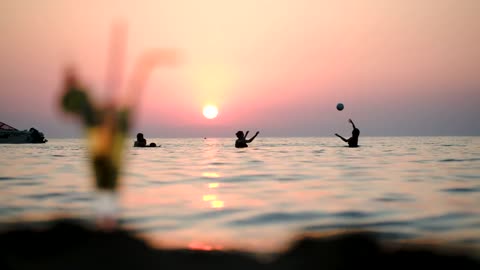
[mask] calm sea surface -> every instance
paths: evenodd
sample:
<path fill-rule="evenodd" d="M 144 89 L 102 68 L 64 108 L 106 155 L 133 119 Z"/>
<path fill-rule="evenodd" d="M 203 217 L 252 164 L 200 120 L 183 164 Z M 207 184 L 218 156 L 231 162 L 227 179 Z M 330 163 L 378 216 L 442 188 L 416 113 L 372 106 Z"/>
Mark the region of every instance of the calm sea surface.
<path fill-rule="evenodd" d="M 359 148 L 346 148 L 338 138 L 272 138 L 258 137 L 248 149 L 234 149 L 234 138 L 182 139 L 147 139 L 163 146 L 159 148 L 135 149 L 128 145 L 120 196 L 121 213 L 120 224 L 144 237 L 156 245 L 175 247 L 208 248 L 247 248 L 256 251 L 274 251 L 282 248 L 301 232 L 327 234 L 354 229 L 370 229 L 379 232 L 381 238 L 397 241 L 414 241 L 465 245 L 480 255 L 480 137 L 361 137 Z M 93 184 L 84 140 L 53 139 L 43 145 L 0 145 L 0 223 L 5 224 L 22 221 L 40 223 L 59 216 L 66 216 L 92 221 Z"/>

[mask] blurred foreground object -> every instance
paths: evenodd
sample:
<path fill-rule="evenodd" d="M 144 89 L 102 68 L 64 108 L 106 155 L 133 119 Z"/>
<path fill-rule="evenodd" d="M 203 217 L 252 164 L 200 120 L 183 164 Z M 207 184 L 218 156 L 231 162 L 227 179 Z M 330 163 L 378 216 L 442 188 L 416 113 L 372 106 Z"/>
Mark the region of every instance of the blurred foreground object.
<path fill-rule="evenodd" d="M 63 92 L 61 96 L 61 106 L 64 111 L 80 120 L 85 128 L 90 156 L 90 163 L 95 175 L 95 183 L 97 194 L 96 216 L 98 226 L 103 229 L 115 229 L 118 209 L 116 200 L 119 183 L 119 177 L 123 163 L 123 149 L 132 119 L 132 114 L 139 99 L 149 74 L 152 69 L 160 65 L 176 63 L 176 54 L 170 51 L 154 50 L 155 54 L 150 51 L 143 55 L 138 62 L 134 71 L 131 82 L 127 87 L 126 99 L 116 99 L 114 88 L 107 89 L 110 93 L 108 101 L 103 104 L 94 102 L 90 94 L 90 90 L 86 88 L 72 68 L 67 69 L 64 75 L 64 81 Z M 106 76 L 110 77 L 114 74 L 120 74 L 121 72 L 108 71 Z M 118 31 L 118 28 L 114 28 L 114 34 L 124 34 L 126 31 Z M 122 65 L 116 61 L 109 61 L 117 63 L 109 68 L 116 68 Z M 117 53 L 110 57 L 122 57 L 124 53 Z M 112 42 L 124 39 L 117 39 Z M 116 85 L 112 83 L 108 85 Z"/>
<path fill-rule="evenodd" d="M 97 204 L 96 208 L 97 220 L 98 225 L 104 229 L 110 229 L 115 227 L 117 212 L 116 192 L 118 187 L 118 180 L 119 174 L 122 164 L 122 153 L 124 140 L 128 133 L 129 117 L 129 108 L 118 108 L 112 104 L 104 106 L 95 105 L 92 101 L 87 90 L 80 85 L 73 71 L 67 71 L 65 77 L 64 92 L 61 99 L 61 104 L 64 111 L 73 115 L 83 123 L 88 141 L 89 155 L 90 163 L 94 172 L 95 178 L 95 184 L 97 192 Z"/>
<path fill-rule="evenodd" d="M 323 237 L 301 237 L 285 250 L 262 260 L 247 250 L 239 251 L 208 251 L 181 249 L 156 249 L 149 246 L 147 242 L 136 237 L 129 232 L 120 229 L 113 232 L 104 232 L 90 229 L 74 222 L 58 220 L 47 230 L 27 229 L 17 224 L 14 230 L 0 233 L 0 269 L 116 269 L 197 269 L 259 270 L 288 269 L 397 269 L 401 270 L 418 269 L 480 269 L 479 261 L 459 250 L 453 250 L 437 247 L 406 243 L 400 246 L 391 246 L 378 240 L 376 234 L 367 232 L 347 233 Z"/>

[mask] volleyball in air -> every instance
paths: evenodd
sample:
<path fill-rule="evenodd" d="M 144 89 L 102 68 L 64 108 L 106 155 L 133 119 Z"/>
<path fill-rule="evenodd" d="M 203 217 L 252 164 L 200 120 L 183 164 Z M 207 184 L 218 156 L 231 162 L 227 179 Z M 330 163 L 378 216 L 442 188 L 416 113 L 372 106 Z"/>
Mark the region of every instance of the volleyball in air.
<path fill-rule="evenodd" d="M 342 111 L 344 109 L 344 105 L 342 103 L 338 103 L 336 107 L 338 111 Z"/>

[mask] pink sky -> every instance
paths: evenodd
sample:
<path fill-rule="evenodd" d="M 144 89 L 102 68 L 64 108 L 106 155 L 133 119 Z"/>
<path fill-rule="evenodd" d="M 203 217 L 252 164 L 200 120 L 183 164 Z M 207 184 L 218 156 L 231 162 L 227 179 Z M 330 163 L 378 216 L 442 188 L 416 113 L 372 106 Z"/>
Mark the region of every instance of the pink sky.
<path fill-rule="evenodd" d="M 76 125 L 59 113 L 58 100 L 64 66 L 72 64 L 99 98 L 104 94 L 109 40 L 112 23 L 121 19 L 128 24 L 128 37 L 125 78 L 130 76 L 133 62 L 145 50 L 153 48 L 174 48 L 182 55 L 182 64 L 173 69 L 158 69 L 152 74 L 142 97 L 134 132 L 143 131 L 148 136 L 233 136 L 237 129 L 260 130 L 263 136 L 329 136 L 337 132 L 349 132 L 348 118 L 352 118 L 362 131 L 362 135 L 480 135 L 478 120 L 480 113 L 480 0 L 328 1 L 265 1 L 254 0 L 232 1 L 216 0 L 192 1 L 92 1 L 45 0 L 41 1 L 1 1 L 0 6 L 0 92 L 0 120 L 21 129 L 35 127 L 45 132 L 47 137 L 81 136 Z M 202 107 L 208 103 L 216 104 L 221 112 L 215 120 L 207 120 L 202 115 Z M 345 103 L 345 111 L 339 112 L 334 109 L 338 102 Z"/>

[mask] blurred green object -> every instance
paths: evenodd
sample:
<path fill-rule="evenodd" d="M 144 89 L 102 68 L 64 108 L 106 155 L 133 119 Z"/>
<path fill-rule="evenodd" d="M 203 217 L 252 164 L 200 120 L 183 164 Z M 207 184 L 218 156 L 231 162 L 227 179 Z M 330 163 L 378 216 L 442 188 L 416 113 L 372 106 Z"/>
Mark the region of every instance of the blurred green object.
<path fill-rule="evenodd" d="M 86 130 L 89 146 L 90 158 L 96 181 L 96 186 L 99 190 L 114 191 L 118 185 L 118 178 L 122 162 L 122 152 L 123 144 L 128 132 L 130 111 L 129 109 L 119 109 L 113 104 L 109 104 L 105 106 L 95 106 L 89 97 L 87 89 L 81 86 L 76 76 L 73 71 L 68 70 L 65 77 L 64 93 L 61 97 L 61 106 L 65 112 L 71 114 L 82 121 Z"/>
<path fill-rule="evenodd" d="M 89 97 L 86 91 L 77 87 L 72 84 L 62 98 L 62 106 L 65 111 L 76 115 L 80 117 L 83 121 L 86 126 L 92 126 L 98 124 L 97 114 Z"/>
<path fill-rule="evenodd" d="M 124 47 L 126 28 L 122 25 L 118 25 L 113 29 L 112 42 L 112 48 L 107 75 L 107 88 L 110 98 L 107 102 L 102 104 L 94 102 L 90 95 L 91 91 L 80 82 L 74 69 L 67 69 L 64 75 L 63 93 L 60 98 L 60 105 L 62 109 L 82 122 L 86 133 L 90 158 L 90 163 L 95 176 L 95 183 L 97 198 L 97 224 L 103 229 L 113 229 L 116 225 L 116 200 L 121 170 L 123 163 L 123 149 L 131 122 L 132 114 L 137 105 L 148 76 L 155 66 L 162 65 L 169 66 L 177 62 L 177 54 L 171 50 L 149 50 L 141 56 L 135 66 L 133 74 L 127 85 L 126 94 L 123 98 L 117 99 L 115 93 L 120 84 L 116 80 L 121 79 L 124 53 Z"/>

